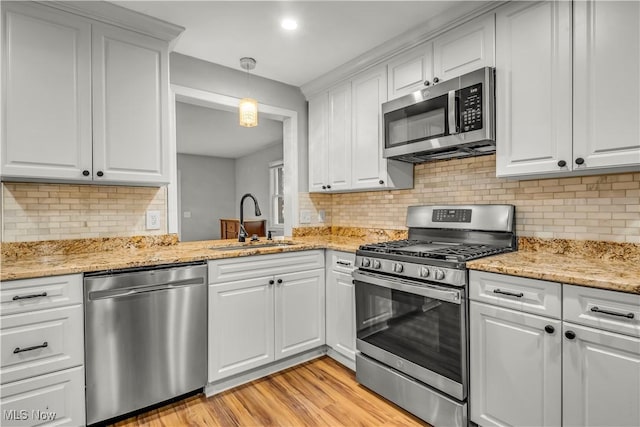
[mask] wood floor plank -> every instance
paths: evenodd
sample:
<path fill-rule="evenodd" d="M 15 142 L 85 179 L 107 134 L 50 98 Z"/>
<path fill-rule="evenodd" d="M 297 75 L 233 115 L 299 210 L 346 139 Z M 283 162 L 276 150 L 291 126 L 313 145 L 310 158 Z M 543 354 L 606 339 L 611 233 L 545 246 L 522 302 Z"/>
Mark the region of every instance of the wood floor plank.
<path fill-rule="evenodd" d="M 183 426 L 196 427 L 308 427 L 351 427 L 358 426 L 429 427 L 429 425 L 357 383 L 354 373 L 328 357 L 322 357 L 207 398 L 202 393 L 119 422 L 115 427 L 179 427 Z"/>

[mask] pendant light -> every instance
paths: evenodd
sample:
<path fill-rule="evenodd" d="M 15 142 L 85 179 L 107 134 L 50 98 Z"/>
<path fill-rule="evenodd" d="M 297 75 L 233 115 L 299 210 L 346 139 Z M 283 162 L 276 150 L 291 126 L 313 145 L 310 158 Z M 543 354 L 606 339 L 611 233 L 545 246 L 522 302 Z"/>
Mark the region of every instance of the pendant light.
<path fill-rule="evenodd" d="M 239 107 L 239 125 L 245 127 L 254 127 L 258 125 L 258 105 L 256 100 L 252 98 L 247 97 L 240 100 Z M 247 71 L 247 85 L 248 87 L 249 71 L 254 69 L 256 65 L 256 60 L 249 57 L 244 57 L 240 59 L 240 64 L 243 69 Z"/>

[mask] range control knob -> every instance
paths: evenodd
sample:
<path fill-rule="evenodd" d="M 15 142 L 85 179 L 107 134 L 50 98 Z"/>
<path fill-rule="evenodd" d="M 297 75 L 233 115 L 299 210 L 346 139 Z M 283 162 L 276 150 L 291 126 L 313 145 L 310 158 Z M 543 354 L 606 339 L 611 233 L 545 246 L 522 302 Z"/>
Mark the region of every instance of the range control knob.
<path fill-rule="evenodd" d="M 421 267 L 419 272 L 420 276 L 425 278 L 429 276 L 430 272 L 430 270 L 426 267 Z"/>
<path fill-rule="evenodd" d="M 381 262 L 378 260 L 373 260 L 373 265 L 372 265 L 374 269 L 380 269 L 381 267 Z"/>
<path fill-rule="evenodd" d="M 393 271 L 396 273 L 402 273 L 403 271 L 403 265 L 399 263 L 395 263 L 393 267 Z"/>
<path fill-rule="evenodd" d="M 440 280 L 444 279 L 445 275 L 444 271 L 443 271 L 439 269 L 435 269 L 434 272 L 434 277 L 436 280 Z"/>
<path fill-rule="evenodd" d="M 371 263 L 369 258 L 363 258 L 361 262 L 361 265 L 364 267 L 369 267 Z"/>

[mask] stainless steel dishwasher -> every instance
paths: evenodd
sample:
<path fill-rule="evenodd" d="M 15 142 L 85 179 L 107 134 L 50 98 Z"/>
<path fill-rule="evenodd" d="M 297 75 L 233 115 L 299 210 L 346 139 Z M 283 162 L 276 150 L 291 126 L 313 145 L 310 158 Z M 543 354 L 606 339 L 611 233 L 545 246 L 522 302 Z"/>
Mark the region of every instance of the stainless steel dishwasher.
<path fill-rule="evenodd" d="M 207 267 L 203 264 L 182 264 L 163 267 L 145 268 L 87 274 L 84 280 L 86 399 L 87 423 L 92 424 L 119 416 L 172 398 L 202 388 L 207 381 Z"/>

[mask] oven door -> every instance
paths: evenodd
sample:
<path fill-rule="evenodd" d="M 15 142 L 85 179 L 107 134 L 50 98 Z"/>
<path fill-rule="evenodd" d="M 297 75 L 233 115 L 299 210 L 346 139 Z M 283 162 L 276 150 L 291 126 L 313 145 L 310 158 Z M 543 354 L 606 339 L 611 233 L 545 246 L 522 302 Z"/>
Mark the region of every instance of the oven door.
<path fill-rule="evenodd" d="M 452 288 L 357 270 L 353 274 L 355 281 L 357 336 L 357 349 L 364 354 L 460 400 L 465 400 L 467 395 L 467 367 L 466 300 L 464 289 Z"/>

